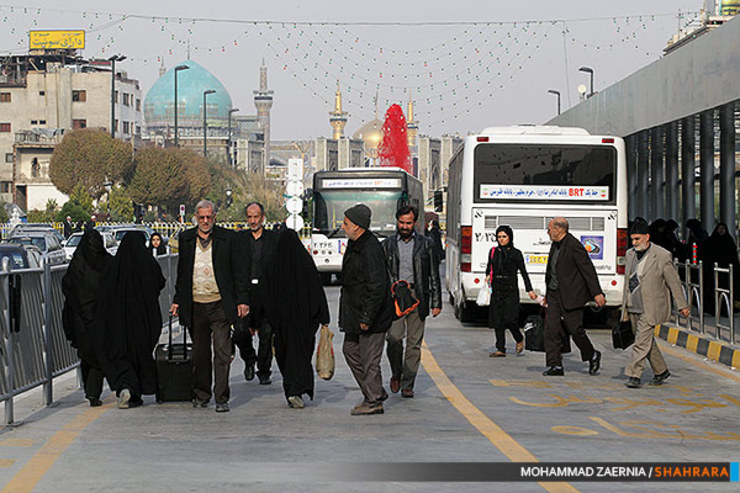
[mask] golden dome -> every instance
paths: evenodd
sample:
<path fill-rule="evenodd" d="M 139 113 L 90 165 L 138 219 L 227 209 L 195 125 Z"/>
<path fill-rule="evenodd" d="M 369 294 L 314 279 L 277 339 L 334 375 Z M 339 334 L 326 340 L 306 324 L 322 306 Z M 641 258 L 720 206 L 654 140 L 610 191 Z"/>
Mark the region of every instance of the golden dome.
<path fill-rule="evenodd" d="M 353 138 L 363 140 L 367 157 L 376 158 L 382 138 L 382 130 L 383 122 L 376 118 L 364 124 L 353 134 Z"/>

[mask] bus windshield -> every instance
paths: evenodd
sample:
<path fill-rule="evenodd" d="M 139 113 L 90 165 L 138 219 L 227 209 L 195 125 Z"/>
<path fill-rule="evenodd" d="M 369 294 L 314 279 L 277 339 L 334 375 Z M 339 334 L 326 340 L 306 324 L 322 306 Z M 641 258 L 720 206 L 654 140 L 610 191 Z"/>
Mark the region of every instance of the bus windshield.
<path fill-rule="evenodd" d="M 368 206 L 372 212 L 370 231 L 389 234 L 395 232 L 396 226 L 395 214 L 403 195 L 401 190 L 365 191 L 354 190 L 350 191 L 328 190 L 329 191 L 314 192 L 314 205 L 315 209 L 314 226 L 315 231 L 324 234 L 329 234 L 333 237 L 345 237 L 344 232 L 341 228 L 344 216 L 344 211 L 356 204 L 361 202 Z"/>
<path fill-rule="evenodd" d="M 616 200 L 617 152 L 613 146 L 568 145 L 481 144 L 476 146 L 474 153 L 474 168 L 475 202 L 508 201 L 521 201 L 545 203 L 587 203 L 614 204 Z"/>

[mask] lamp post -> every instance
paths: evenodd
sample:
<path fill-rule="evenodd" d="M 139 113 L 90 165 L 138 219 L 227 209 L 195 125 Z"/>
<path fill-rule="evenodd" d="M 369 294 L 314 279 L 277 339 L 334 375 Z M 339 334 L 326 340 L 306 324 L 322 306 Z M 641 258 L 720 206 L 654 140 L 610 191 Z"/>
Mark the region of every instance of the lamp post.
<path fill-rule="evenodd" d="M 578 70 L 582 72 L 584 72 L 590 74 L 590 92 L 588 96 L 589 97 L 593 96 L 594 92 L 594 72 L 592 68 L 585 66 L 581 66 Z"/>
<path fill-rule="evenodd" d="M 186 70 L 190 67 L 186 65 L 180 65 L 175 67 L 174 71 L 174 121 L 175 143 L 175 147 L 179 146 L 178 116 L 178 109 L 179 105 L 178 96 L 178 72 L 182 70 Z"/>
<path fill-rule="evenodd" d="M 111 63 L 111 126 L 110 130 L 111 134 L 111 138 L 115 138 L 115 79 L 116 75 L 115 66 L 116 61 L 123 61 L 128 57 L 121 55 L 114 55 L 108 58 Z"/>
<path fill-rule="evenodd" d="M 110 191 L 111 193 L 113 183 L 109 180 L 107 180 L 103 185 L 106 191 L 106 209 L 107 221 L 110 222 Z"/>
<path fill-rule="evenodd" d="M 203 154 L 207 159 L 207 99 L 207 95 L 212 94 L 217 91 L 210 89 L 203 91 Z"/>
<path fill-rule="evenodd" d="M 225 204 L 227 209 L 231 206 L 233 201 L 232 194 L 232 190 L 229 184 L 227 187 L 225 191 L 226 195 L 226 199 Z"/>
<path fill-rule="evenodd" d="M 549 89 L 547 92 L 551 94 L 552 94 L 556 95 L 557 99 L 557 114 L 560 115 L 561 113 L 561 93 L 558 91 L 553 89 Z"/>
<path fill-rule="evenodd" d="M 228 111 L 228 153 L 227 151 L 228 157 L 228 162 L 234 169 L 235 165 L 234 160 L 232 156 L 232 124 L 231 126 L 232 118 L 232 114 L 240 110 L 237 108 L 233 108 Z"/>

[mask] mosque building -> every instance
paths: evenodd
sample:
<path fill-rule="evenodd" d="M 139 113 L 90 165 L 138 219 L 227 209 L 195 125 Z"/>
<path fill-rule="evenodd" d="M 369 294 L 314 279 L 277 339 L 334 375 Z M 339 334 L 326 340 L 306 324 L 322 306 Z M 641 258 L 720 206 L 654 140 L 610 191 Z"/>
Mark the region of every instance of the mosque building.
<path fill-rule="evenodd" d="M 264 173 L 268 167 L 270 124 L 270 113 L 273 102 L 273 91 L 267 87 L 267 67 L 263 63 L 260 69 L 259 89 L 254 91 L 254 101 L 258 115 L 239 115 L 239 109 L 233 107 L 231 96 L 218 78 L 205 68 L 189 58 L 167 70 L 164 66 L 160 67 L 160 76 L 147 94 L 144 101 L 145 142 L 166 146 L 175 145 L 175 91 L 177 91 L 177 130 L 179 146 L 203 153 L 204 147 L 209 157 L 215 157 L 238 169 Z"/>

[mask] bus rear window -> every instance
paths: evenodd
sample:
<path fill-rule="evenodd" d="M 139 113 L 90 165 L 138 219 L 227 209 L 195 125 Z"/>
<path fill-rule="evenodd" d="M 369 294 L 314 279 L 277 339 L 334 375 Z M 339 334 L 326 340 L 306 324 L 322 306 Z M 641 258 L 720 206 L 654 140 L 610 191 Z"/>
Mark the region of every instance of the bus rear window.
<path fill-rule="evenodd" d="M 564 145 L 482 144 L 476 146 L 474 153 L 474 170 L 475 202 L 510 201 L 521 201 L 545 203 L 556 203 L 561 202 L 614 204 L 616 196 L 616 182 L 617 154 L 616 149 L 610 146 Z"/>

